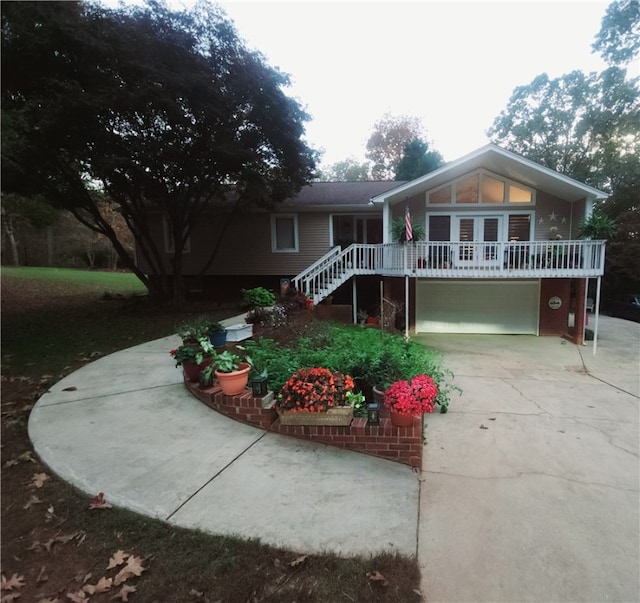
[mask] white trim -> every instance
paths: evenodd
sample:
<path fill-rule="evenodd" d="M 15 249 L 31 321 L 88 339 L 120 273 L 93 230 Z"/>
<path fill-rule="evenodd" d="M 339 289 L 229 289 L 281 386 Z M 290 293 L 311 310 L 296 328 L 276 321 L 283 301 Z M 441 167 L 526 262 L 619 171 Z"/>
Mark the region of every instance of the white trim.
<path fill-rule="evenodd" d="M 454 242 L 459 240 L 453 236 L 459 231 L 456 227 L 459 223 L 460 218 L 464 218 L 468 217 L 475 218 L 496 217 L 500 218 L 499 229 L 500 237 L 498 242 L 508 242 L 509 215 L 526 215 L 530 217 L 529 224 L 529 241 L 534 241 L 535 229 L 535 222 L 534 217 L 536 213 L 532 210 L 512 210 L 503 207 L 500 211 L 481 211 L 475 210 L 463 212 L 459 211 L 455 212 L 447 211 L 430 211 L 425 214 L 425 240 L 429 241 L 429 218 L 432 216 L 450 216 L 450 226 L 449 241 Z"/>
<path fill-rule="evenodd" d="M 271 214 L 270 218 L 271 230 L 271 249 L 272 253 L 299 253 L 299 234 L 298 215 L 295 213 L 279 213 L 277 214 Z M 276 223 L 278 219 L 293 219 L 293 228 L 294 248 L 278 248 L 277 243 L 277 238 Z"/>
<path fill-rule="evenodd" d="M 563 188 L 567 187 L 578 196 L 590 199 L 606 199 L 609 195 L 599 190 L 543 166 L 516 154 L 501 148 L 493 143 L 488 144 L 417 179 L 410 181 L 372 198 L 371 203 L 399 203 L 407 197 L 419 194 L 429 187 L 428 182 L 441 182 L 442 177 L 449 172 L 453 174 L 450 179 L 454 179 L 460 174 L 459 169 L 470 163 L 468 171 L 481 168 L 480 162 L 498 159 L 506 167 L 519 167 L 522 173 L 534 188 L 546 189 L 541 184 L 542 178 L 556 183 L 557 187 L 552 188 Z M 561 198 L 568 196 L 560 193 Z"/>

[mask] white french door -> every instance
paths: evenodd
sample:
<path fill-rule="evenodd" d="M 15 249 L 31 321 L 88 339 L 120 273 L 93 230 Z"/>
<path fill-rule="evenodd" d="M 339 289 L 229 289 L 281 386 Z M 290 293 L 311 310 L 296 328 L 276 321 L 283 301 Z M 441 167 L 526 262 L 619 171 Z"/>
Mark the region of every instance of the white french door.
<path fill-rule="evenodd" d="M 473 215 L 471 216 L 456 216 L 454 228 L 454 235 L 460 243 L 456 265 L 461 266 L 480 265 L 498 265 L 500 260 L 498 243 L 501 239 L 503 228 L 503 215 Z"/>

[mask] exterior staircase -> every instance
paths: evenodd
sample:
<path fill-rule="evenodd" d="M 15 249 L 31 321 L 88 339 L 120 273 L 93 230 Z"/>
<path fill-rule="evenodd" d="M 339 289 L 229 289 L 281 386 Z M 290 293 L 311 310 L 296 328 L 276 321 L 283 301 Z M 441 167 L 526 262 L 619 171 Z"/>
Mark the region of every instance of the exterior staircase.
<path fill-rule="evenodd" d="M 295 289 L 304 293 L 316 304 L 323 300 L 339 287 L 350 279 L 355 273 L 353 259 L 355 244 L 343 250 L 338 245 L 293 279 Z"/>

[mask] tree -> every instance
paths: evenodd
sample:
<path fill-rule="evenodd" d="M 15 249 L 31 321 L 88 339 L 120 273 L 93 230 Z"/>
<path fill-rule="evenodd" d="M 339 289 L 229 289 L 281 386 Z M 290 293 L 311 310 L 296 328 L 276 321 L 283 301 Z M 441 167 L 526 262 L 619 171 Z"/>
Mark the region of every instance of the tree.
<path fill-rule="evenodd" d="M 366 157 L 372 162 L 371 175 L 374 180 L 389 180 L 393 179 L 398 165 L 403 155 L 405 144 L 415 138 L 425 138 L 423 126 L 418 118 L 406 116 L 396 116 L 386 113 L 374 126 L 373 131 L 366 145 Z"/>
<path fill-rule="evenodd" d="M 437 151 L 433 150 L 429 150 L 429 144 L 426 142 L 417 138 L 414 138 L 406 143 L 403 150 L 403 155 L 396 168 L 395 176 L 394 180 L 412 180 L 430 172 L 442 166 L 444 162 L 442 155 Z"/>
<path fill-rule="evenodd" d="M 601 23 L 601 28 L 595 38 L 592 48 L 594 52 L 598 52 L 609 65 L 623 65 L 638 57 L 640 50 L 640 2 L 636 0 L 614 0 L 608 7 Z"/>
<path fill-rule="evenodd" d="M 625 157 L 637 156 L 640 149 L 640 94 L 637 80 L 627 80 L 625 71 L 614 66 L 602 72 L 586 74 L 576 71 L 551 80 L 546 74 L 538 75 L 529 85 L 515 88 L 507 107 L 494 121 L 487 133 L 492 141 L 543 165 L 593 186 L 611 190 L 615 174 L 611 167 Z"/>
<path fill-rule="evenodd" d="M 55 205 L 70 210 L 80 222 L 111 240 L 125 266 L 133 270 L 155 296 L 166 300 L 172 289 L 174 304 L 182 301 L 182 251 L 194 224 L 205 209 L 214 208 L 223 216 L 235 207 L 251 203 L 265 206 L 279 202 L 296 191 L 312 177 L 316 156 L 302 141 L 307 113 L 283 92 L 289 77 L 266 64 L 262 55 L 246 49 L 222 10 L 203 2 L 191 11 L 172 11 L 163 4 L 150 0 L 145 6 L 114 9 L 72 2 L 9 2 L 2 11 L 2 101 L 11 131 L 3 140 L 3 190 L 25 194 L 40 193 Z M 113 201 L 136 238 L 138 250 L 152 268 L 151 277 L 139 270 L 100 209 L 99 191 Z M 160 211 L 166 214 L 175 245 L 169 272 L 149 224 L 149 216 Z"/>
<path fill-rule="evenodd" d="M 334 163 L 325 170 L 320 173 L 319 181 L 365 181 L 370 179 L 369 168 L 368 162 L 359 163 L 355 157 L 348 157 L 347 159 Z"/>

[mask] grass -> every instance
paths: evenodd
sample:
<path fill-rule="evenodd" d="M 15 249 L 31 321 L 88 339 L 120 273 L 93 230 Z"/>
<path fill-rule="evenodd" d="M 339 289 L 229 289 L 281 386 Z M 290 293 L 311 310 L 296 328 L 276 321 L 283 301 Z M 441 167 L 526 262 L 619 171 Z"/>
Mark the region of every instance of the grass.
<path fill-rule="evenodd" d="M 101 271 L 92 271 L 75 269 L 40 267 L 2 267 L 2 278 L 9 278 L 52 283 L 57 285 L 62 284 L 70 293 L 76 289 L 92 293 L 108 291 L 113 294 L 130 295 L 136 294 L 141 295 L 146 293 L 146 289 L 140 280 L 132 273 Z"/>
<path fill-rule="evenodd" d="M 131 275 L 46 269 L 3 269 L 2 274 L 2 465 L 2 533 L 1 550 L 3 574 L 24 576 L 25 586 L 19 590 L 22 601 L 67 600 L 66 594 L 78 592 L 86 575 L 91 585 L 104 575 L 112 576 L 115 570 L 106 570 L 109 558 L 120 549 L 144 559 L 145 573 L 129 581 L 138 591 L 129 595 L 129 601 L 214 602 L 237 603 L 258 602 L 418 601 L 419 575 L 416 560 L 392 555 L 344 558 L 329 554 L 304 557 L 304 552 L 279 549 L 251 540 L 216 536 L 179 528 L 120 509 L 88 510 L 88 497 L 52 476 L 38 489 L 32 485 L 34 474 L 50 472 L 33 454 L 25 426 L 33 404 L 51 383 L 86 363 L 93 354 L 100 355 L 175 332 L 175 326 L 190 316 L 205 312 L 213 318 L 223 318 L 238 309 L 205 303 L 189 307 L 181 314 L 149 307 L 141 300 L 104 298 L 104 293 L 130 292 Z M 91 596 L 91 603 L 111 602 L 118 589 Z M 368 579 L 367 573 L 378 571 L 387 578 L 388 585 Z M 41 501 L 29 505 L 34 495 Z"/>

